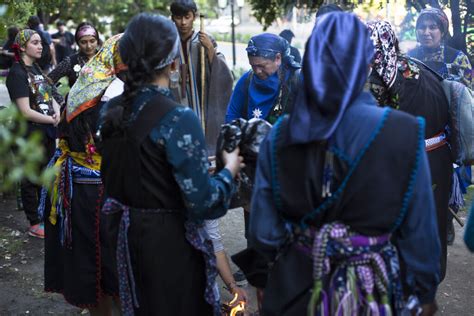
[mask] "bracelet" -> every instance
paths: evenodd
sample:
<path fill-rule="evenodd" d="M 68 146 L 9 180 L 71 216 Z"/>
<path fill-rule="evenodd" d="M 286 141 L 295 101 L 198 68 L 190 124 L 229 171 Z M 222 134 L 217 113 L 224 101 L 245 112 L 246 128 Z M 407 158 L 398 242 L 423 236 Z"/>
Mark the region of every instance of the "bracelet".
<path fill-rule="evenodd" d="M 233 293 L 233 289 L 237 287 L 238 287 L 235 281 L 233 281 L 227 285 L 226 288 L 232 295 Z"/>

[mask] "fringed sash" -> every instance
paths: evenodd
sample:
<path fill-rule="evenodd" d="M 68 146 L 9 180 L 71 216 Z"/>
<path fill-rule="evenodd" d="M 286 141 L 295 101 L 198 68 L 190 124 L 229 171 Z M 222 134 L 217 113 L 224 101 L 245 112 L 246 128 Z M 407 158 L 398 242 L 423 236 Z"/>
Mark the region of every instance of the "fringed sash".
<path fill-rule="evenodd" d="M 395 315 L 404 308 L 398 256 L 395 246 L 390 243 L 390 234 L 375 237 L 371 237 L 354 234 L 349 227 L 341 223 L 335 222 L 323 226 L 319 231 L 309 228 L 304 231 L 294 228 L 297 248 L 313 258 L 313 274 L 314 284 L 308 310 L 308 316 L 319 315 L 323 316 L 334 315 L 363 315 L 382 316 Z"/>
<path fill-rule="evenodd" d="M 108 198 L 103 207 L 102 212 L 106 214 L 122 213 L 118 231 L 116 256 L 117 262 L 117 269 L 119 281 L 119 292 L 123 316 L 134 316 L 134 307 L 139 309 L 139 303 L 136 295 L 135 282 L 131 262 L 128 239 L 128 231 L 130 224 L 130 211 L 136 211 L 154 213 L 167 213 L 178 212 L 177 210 L 157 209 L 134 209 L 127 206 L 112 198 Z M 186 239 L 194 248 L 202 253 L 205 262 L 206 276 L 205 300 L 213 307 L 214 316 L 221 315 L 218 295 L 214 290 L 214 285 L 217 274 L 216 260 L 212 243 L 202 225 L 189 221 L 185 221 L 185 235 Z"/>
<path fill-rule="evenodd" d="M 71 203 L 73 194 L 73 182 L 98 185 L 101 184 L 100 172 L 101 156 L 95 151 L 95 147 L 91 144 L 86 145 L 86 152 L 71 152 L 65 140 L 60 140 L 58 146 L 54 155 L 48 164 L 48 168 L 55 167 L 55 180 L 51 189 L 51 210 L 48 220 L 55 226 L 59 219 L 60 229 L 60 237 L 61 245 L 71 248 L 72 243 Z M 43 187 L 41 192 L 40 203 L 38 209 L 39 217 L 44 221 L 44 213 L 46 205 L 46 199 L 48 195 L 48 188 Z"/>

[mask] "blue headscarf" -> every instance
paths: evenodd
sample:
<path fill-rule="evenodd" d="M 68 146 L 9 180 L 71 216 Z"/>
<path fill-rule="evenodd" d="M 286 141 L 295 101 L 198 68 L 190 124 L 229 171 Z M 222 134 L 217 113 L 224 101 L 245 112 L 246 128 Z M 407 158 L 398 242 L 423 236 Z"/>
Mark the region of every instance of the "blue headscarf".
<path fill-rule="evenodd" d="M 299 63 L 295 62 L 293 57 L 291 54 L 290 46 L 287 40 L 277 35 L 269 33 L 262 33 L 251 38 L 246 49 L 249 57 L 262 57 L 268 59 L 274 60 L 276 55 L 280 52 L 282 59 L 282 64 L 288 67 L 291 67 L 296 69 L 300 68 Z"/>
<path fill-rule="evenodd" d="M 251 38 L 246 49 L 249 57 L 259 57 L 274 60 L 278 52 L 282 58 L 282 64 L 277 72 L 265 79 L 261 79 L 256 76 L 252 76 L 248 90 L 248 113 L 250 118 L 255 110 L 261 114 L 260 118 L 266 118 L 275 104 L 276 100 L 278 96 L 281 83 L 280 76 L 282 74 L 282 80 L 288 80 L 290 75 L 290 70 L 299 69 L 300 67 L 299 63 L 295 62 L 293 56 L 290 55 L 290 45 L 285 39 L 277 35 L 269 33 L 262 33 Z M 248 72 L 245 76 L 249 76 Z"/>
<path fill-rule="evenodd" d="M 338 12 L 323 15 L 316 24 L 307 43 L 303 60 L 303 78 L 289 122 L 290 143 L 304 143 L 325 140 L 331 136 L 337 127 L 345 111 L 361 93 L 367 78 L 370 64 L 374 53 L 373 45 L 366 26 L 353 14 Z"/>

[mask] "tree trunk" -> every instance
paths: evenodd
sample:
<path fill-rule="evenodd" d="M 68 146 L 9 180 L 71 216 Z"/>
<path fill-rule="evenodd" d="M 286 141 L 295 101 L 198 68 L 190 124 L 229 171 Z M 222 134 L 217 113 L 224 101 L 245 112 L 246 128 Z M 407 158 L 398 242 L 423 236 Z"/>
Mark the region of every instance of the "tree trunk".
<path fill-rule="evenodd" d="M 465 53 L 467 53 L 466 40 L 466 34 L 462 32 L 462 27 L 460 7 L 460 0 L 450 0 L 451 15 L 453 31 L 453 36 L 450 42 L 450 46 L 457 49 L 461 50 Z"/>

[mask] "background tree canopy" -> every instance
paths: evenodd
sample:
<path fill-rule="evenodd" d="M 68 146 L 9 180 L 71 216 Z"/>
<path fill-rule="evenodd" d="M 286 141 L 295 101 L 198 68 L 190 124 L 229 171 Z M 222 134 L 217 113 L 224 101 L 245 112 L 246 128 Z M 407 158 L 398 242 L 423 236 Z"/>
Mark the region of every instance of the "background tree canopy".
<path fill-rule="evenodd" d="M 451 17 L 453 32 L 452 37 L 449 42 L 450 46 L 462 50 L 470 55 L 471 61 L 474 56 L 474 1 L 470 0 L 406 0 L 407 16 L 406 23 L 413 22 L 415 15 L 410 13 L 413 9 L 418 12 L 427 7 L 448 8 L 451 12 Z M 249 0 L 256 18 L 265 28 L 269 26 L 280 17 L 284 16 L 294 7 L 305 10 L 309 14 L 315 13 L 321 5 L 328 3 L 336 3 L 346 10 L 352 10 L 360 6 L 364 6 L 368 8 L 385 5 L 389 0 L 371 0 L 367 1 L 357 0 L 338 0 L 334 1 L 312 0 Z"/>
<path fill-rule="evenodd" d="M 59 19 L 66 21 L 70 20 L 77 24 L 82 21 L 87 20 L 95 24 L 101 32 L 108 31 L 115 33 L 123 31 L 128 21 L 136 14 L 143 11 L 156 11 L 166 15 L 169 14 L 168 7 L 172 0 L 39 0 L 3 0 L 7 7 L 7 14 L 0 18 L 0 36 L 5 37 L 5 28 L 11 25 L 23 26 L 31 14 L 37 14 L 46 26 L 53 24 Z M 466 52 L 472 57 L 474 53 L 474 1 L 470 0 L 406 0 L 407 14 L 413 9 L 418 12 L 427 6 L 438 7 L 447 7 L 451 12 L 451 17 L 453 32 L 450 45 Z M 252 8 L 254 17 L 266 28 L 279 18 L 284 16 L 294 7 L 302 9 L 309 15 L 315 13 L 320 6 L 329 2 L 338 4 L 346 10 L 351 10 L 360 6 L 372 7 L 381 6 L 391 0 L 335 0 L 331 1 L 319 0 L 248 0 Z M 195 0 L 202 11 L 212 18 L 218 10 L 217 0 Z M 413 19 L 413 15 L 407 15 Z"/>

